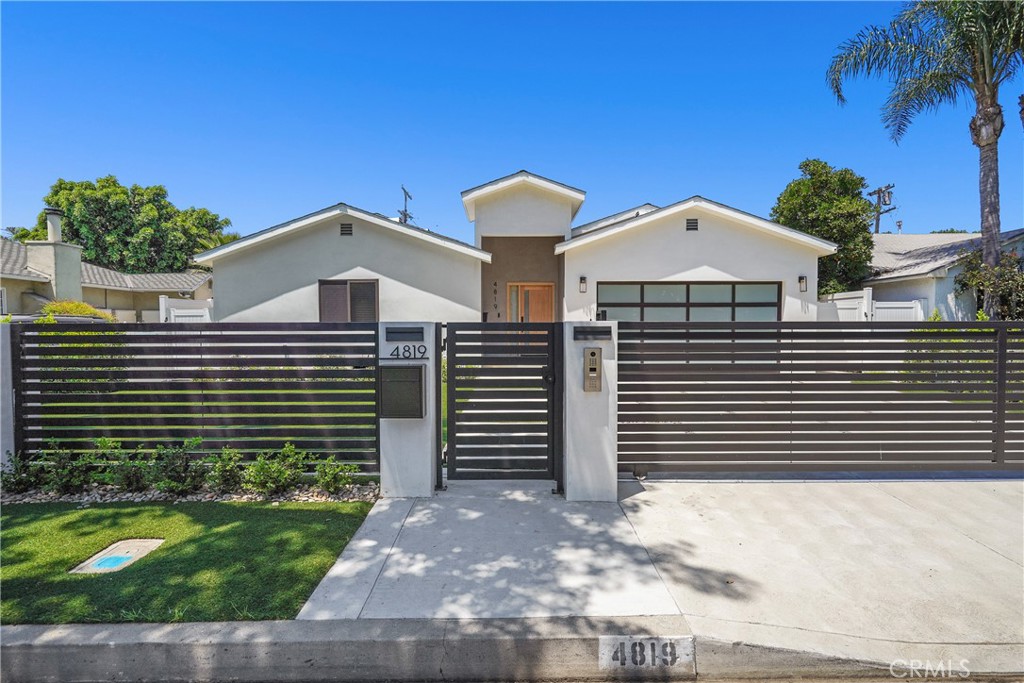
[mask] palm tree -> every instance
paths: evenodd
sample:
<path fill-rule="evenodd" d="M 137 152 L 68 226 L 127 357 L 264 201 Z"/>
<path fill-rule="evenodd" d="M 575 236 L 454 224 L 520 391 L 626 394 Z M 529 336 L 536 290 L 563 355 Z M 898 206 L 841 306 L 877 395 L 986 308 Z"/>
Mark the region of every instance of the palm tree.
<path fill-rule="evenodd" d="M 236 240 L 240 239 L 240 234 L 232 232 L 225 232 L 218 231 L 209 233 L 207 236 L 201 237 L 198 243 L 200 247 L 205 250 L 210 250 L 222 245 L 230 243 Z"/>
<path fill-rule="evenodd" d="M 894 85 L 882 109 L 882 120 L 895 143 L 901 139 L 915 116 L 923 111 L 932 111 L 969 95 L 974 99 L 975 113 L 970 122 L 971 140 L 979 149 L 979 178 L 983 263 L 994 267 L 998 264 L 1000 223 L 999 208 L 998 140 L 1004 126 L 1003 114 L 998 98 L 1000 85 L 1012 79 L 1024 61 L 1020 38 L 1024 15 L 1024 4 L 1018 1 L 950 0 L 941 2 L 920 0 L 906 6 L 887 27 L 869 26 L 841 45 L 827 72 L 828 83 L 840 103 L 845 103 L 842 87 L 844 79 L 859 76 L 888 76 Z M 995 312 L 995 301 L 986 293 L 984 309 L 991 317 Z"/>

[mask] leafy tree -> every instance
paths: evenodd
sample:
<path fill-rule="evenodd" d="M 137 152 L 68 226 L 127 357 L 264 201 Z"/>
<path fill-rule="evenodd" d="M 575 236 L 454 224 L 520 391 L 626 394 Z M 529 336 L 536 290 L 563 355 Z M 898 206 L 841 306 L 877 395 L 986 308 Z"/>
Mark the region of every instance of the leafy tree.
<path fill-rule="evenodd" d="M 200 247 L 204 250 L 210 250 L 222 245 L 230 243 L 241 238 L 241 234 L 234 232 L 214 232 L 203 238 L 199 241 Z"/>
<path fill-rule="evenodd" d="M 955 278 L 955 286 L 958 293 L 974 290 L 980 301 L 993 300 L 1000 320 L 1024 320 L 1024 255 L 1020 255 L 1014 250 L 1003 252 L 996 267 L 992 267 L 984 263 L 981 250 L 975 250 L 966 254 L 963 262 L 963 269 Z"/>
<path fill-rule="evenodd" d="M 948 228 L 946 229 L 934 230 L 929 234 L 967 234 L 970 232 L 968 230 L 955 228 Z"/>
<path fill-rule="evenodd" d="M 870 226 L 875 210 L 863 192 L 868 186 L 864 178 L 849 169 L 835 169 L 825 162 L 817 159 L 808 159 L 799 164 L 802 176 L 789 183 L 780 195 L 771 211 L 772 220 L 786 226 L 836 243 L 839 247 L 836 254 L 818 260 L 818 294 L 824 295 L 857 289 L 863 279 L 870 274 L 869 264 L 872 256 L 873 242 Z"/>
<path fill-rule="evenodd" d="M 896 143 L 900 140 L 917 114 L 934 110 L 968 96 L 973 99 L 976 110 L 969 127 L 973 144 L 979 148 L 980 200 L 983 262 L 993 268 L 999 264 L 999 207 L 998 140 L 1005 124 L 999 98 L 999 86 L 1011 80 L 1024 62 L 1021 37 L 1024 24 L 1024 3 L 1011 0 L 948 0 L 939 2 L 920 0 L 907 6 L 885 27 L 869 26 L 841 45 L 826 74 L 829 84 L 840 103 L 845 102 L 842 88 L 844 79 L 859 76 L 887 76 L 894 85 L 882 110 L 882 121 Z M 995 312 L 995 300 L 986 300 L 984 309 L 991 317 Z"/>
<path fill-rule="evenodd" d="M 177 209 L 168 199 L 166 188 L 159 185 L 144 187 L 138 185 L 124 186 L 113 176 L 105 176 L 94 181 L 71 181 L 59 179 L 44 198 L 44 204 L 64 210 L 63 240 L 83 247 L 82 260 L 127 273 L 180 272 L 187 268 L 193 254 L 203 250 L 202 241 L 221 234 L 231 222 L 204 208 Z M 46 239 L 45 213 L 41 212 L 33 229 L 14 229 L 12 237 L 20 241 Z"/>

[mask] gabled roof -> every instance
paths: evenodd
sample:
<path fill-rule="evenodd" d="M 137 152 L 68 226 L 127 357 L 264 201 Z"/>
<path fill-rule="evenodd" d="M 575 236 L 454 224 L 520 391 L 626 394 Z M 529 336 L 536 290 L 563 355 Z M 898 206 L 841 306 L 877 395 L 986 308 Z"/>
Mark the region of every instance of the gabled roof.
<path fill-rule="evenodd" d="M 585 191 L 579 189 L 524 170 L 521 170 L 507 176 L 502 177 L 463 191 L 461 195 L 468 220 L 475 221 L 475 214 L 476 202 L 483 198 L 519 185 L 527 185 L 538 188 L 569 199 L 572 207 L 571 218 L 575 218 L 586 196 Z"/>
<path fill-rule="evenodd" d="M 240 252 L 251 247 L 271 241 L 319 223 L 325 219 L 333 217 L 350 216 L 393 231 L 414 238 L 490 263 L 491 255 L 487 252 L 465 243 L 413 225 L 400 223 L 385 216 L 360 209 L 344 203 L 340 203 L 292 220 L 265 229 L 229 243 L 196 255 L 193 260 L 198 263 L 209 263 L 225 255 Z"/>
<path fill-rule="evenodd" d="M 200 271 L 193 271 L 178 273 L 128 274 L 89 263 L 82 262 L 81 286 L 132 291 L 193 291 L 210 279 L 211 274 Z M 3 238 L 0 242 L 0 276 L 7 278 L 43 282 L 49 282 L 50 278 L 29 268 L 27 264 L 28 249 L 23 243 Z"/>
<path fill-rule="evenodd" d="M 696 208 L 719 215 L 786 240 L 814 249 L 821 255 L 828 255 L 836 252 L 837 245 L 829 241 L 784 226 L 699 196 L 695 196 L 666 207 L 654 210 L 586 232 L 556 245 L 555 253 L 560 254 L 583 245 L 592 243 L 613 235 L 639 228 L 652 222 Z"/>
<path fill-rule="evenodd" d="M 957 263 L 966 251 L 972 251 L 980 247 L 981 234 L 940 233 L 936 234 L 875 234 L 871 267 L 875 274 L 866 283 L 926 276 Z M 1000 233 L 1000 241 L 1003 246 L 1014 240 L 1024 238 L 1024 229 Z"/>
<path fill-rule="evenodd" d="M 659 209 L 660 207 L 646 202 L 645 204 L 627 209 L 605 217 L 572 228 L 572 237 L 574 238 L 586 233 L 626 221 L 639 216 Z"/>

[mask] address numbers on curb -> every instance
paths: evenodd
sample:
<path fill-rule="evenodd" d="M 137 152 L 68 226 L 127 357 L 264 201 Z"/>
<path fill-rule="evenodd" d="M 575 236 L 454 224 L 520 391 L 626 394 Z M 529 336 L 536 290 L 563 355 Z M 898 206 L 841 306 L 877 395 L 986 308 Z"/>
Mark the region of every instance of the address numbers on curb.
<path fill-rule="evenodd" d="M 692 670 L 694 661 L 692 636 L 674 636 L 646 637 L 621 635 L 623 636 L 599 636 L 599 651 L 598 668 L 602 670 L 627 669 L 637 670 L 668 669 L 677 667 Z"/>

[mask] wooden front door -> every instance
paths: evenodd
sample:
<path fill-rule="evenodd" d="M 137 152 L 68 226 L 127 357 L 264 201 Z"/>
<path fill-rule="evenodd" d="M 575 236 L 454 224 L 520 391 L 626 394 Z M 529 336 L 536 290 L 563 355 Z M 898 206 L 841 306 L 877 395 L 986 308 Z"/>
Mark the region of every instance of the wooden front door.
<path fill-rule="evenodd" d="M 554 322 L 554 283 L 508 283 L 508 322 Z"/>

